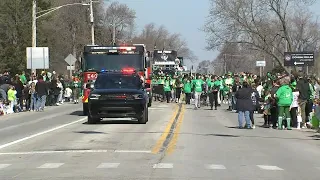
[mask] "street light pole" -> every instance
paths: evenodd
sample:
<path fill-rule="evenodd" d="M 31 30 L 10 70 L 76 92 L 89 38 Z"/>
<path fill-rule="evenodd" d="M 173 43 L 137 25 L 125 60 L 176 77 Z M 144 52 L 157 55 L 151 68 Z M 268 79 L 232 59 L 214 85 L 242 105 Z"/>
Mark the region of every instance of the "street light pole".
<path fill-rule="evenodd" d="M 94 21 L 93 6 L 93 2 L 94 1 L 90 0 L 90 15 L 91 27 L 91 31 L 92 45 L 95 45 L 95 36 Z"/>
<path fill-rule="evenodd" d="M 33 0 L 32 13 L 32 47 L 37 47 L 37 37 L 36 28 L 37 28 L 36 24 L 37 4 L 37 0 Z M 36 76 L 36 71 L 34 68 L 33 70 L 32 63 L 31 61 L 31 73 L 34 72 Z M 31 60 L 32 62 L 32 57 Z"/>

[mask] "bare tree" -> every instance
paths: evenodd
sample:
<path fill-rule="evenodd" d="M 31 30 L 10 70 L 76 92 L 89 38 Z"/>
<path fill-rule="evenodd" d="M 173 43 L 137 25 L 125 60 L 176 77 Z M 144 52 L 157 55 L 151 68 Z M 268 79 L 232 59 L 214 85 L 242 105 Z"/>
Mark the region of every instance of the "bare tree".
<path fill-rule="evenodd" d="M 211 65 L 211 61 L 209 60 L 204 60 L 200 62 L 199 63 L 197 67 L 197 73 L 206 74 L 210 74 L 212 73 L 211 71 L 211 67 L 210 69 Z"/>
<path fill-rule="evenodd" d="M 301 9 L 306 9 L 310 5 L 310 1 L 298 0 L 262 0 L 258 1 L 254 0 L 211 0 L 211 7 L 209 16 L 204 29 L 209 36 L 208 43 L 208 49 L 211 50 L 216 49 L 227 43 L 242 44 L 249 48 L 257 50 L 265 54 L 270 56 L 282 66 L 283 66 L 283 52 L 300 50 L 299 47 L 313 47 L 319 45 L 315 42 L 319 40 L 319 35 L 318 24 L 312 20 L 310 15 L 298 18 L 303 21 L 298 22 L 296 12 L 302 12 Z M 299 36 L 301 40 L 296 40 L 294 36 Z M 303 26 L 300 22 L 306 22 Z"/>
<path fill-rule="evenodd" d="M 154 23 L 152 23 L 145 25 L 145 26 L 141 33 L 136 36 L 133 40 L 133 42 L 138 43 L 142 43 L 146 44 L 148 50 L 151 51 L 155 48 L 160 49 L 164 48 L 166 49 L 170 49 L 177 50 L 178 52 L 178 56 L 182 56 L 185 58 L 184 59 L 192 61 L 196 60 L 196 56 L 193 53 L 188 47 L 187 42 L 182 38 L 181 34 L 176 33 L 170 34 L 170 32 L 163 26 L 161 26 L 157 27 Z"/>
<path fill-rule="evenodd" d="M 108 33 L 112 36 L 114 32 L 116 37 L 118 40 L 128 40 L 128 37 L 133 36 L 134 24 L 136 16 L 136 14 L 134 10 L 129 8 L 126 4 L 122 4 L 118 2 L 112 2 L 107 8 L 105 12 L 104 17 L 103 23 L 106 28 L 108 29 Z"/>

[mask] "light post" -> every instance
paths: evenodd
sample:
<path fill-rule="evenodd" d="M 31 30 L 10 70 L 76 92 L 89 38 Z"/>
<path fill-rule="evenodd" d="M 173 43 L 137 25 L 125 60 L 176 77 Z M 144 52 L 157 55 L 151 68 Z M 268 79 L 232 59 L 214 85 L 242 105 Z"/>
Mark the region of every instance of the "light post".
<path fill-rule="evenodd" d="M 94 21 L 93 6 L 93 2 L 94 1 L 90 0 L 90 4 L 89 2 L 90 8 L 90 15 L 91 27 L 91 31 L 92 45 L 95 45 L 95 36 Z"/>
<path fill-rule="evenodd" d="M 100 2 L 91 0 L 90 1 L 89 3 L 75 3 L 67 4 L 55 7 L 45 10 L 37 12 L 37 0 L 33 0 L 32 9 L 32 47 L 37 47 L 37 19 L 53 12 L 61 8 L 69 6 L 79 5 L 86 6 L 90 6 L 90 13 L 91 29 L 92 45 L 94 45 L 95 44 L 94 39 L 94 25 L 93 6 L 93 2 Z M 36 73 L 35 69 L 32 68 L 32 62 L 31 65 L 32 72 Z M 39 13 L 44 13 L 38 16 L 37 15 L 37 14 L 41 14 Z"/>

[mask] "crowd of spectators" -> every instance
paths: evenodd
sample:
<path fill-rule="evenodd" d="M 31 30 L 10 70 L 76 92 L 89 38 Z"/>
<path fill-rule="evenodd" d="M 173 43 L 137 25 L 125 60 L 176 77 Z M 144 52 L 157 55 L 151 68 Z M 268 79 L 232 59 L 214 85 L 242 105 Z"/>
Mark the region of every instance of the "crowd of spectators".
<path fill-rule="evenodd" d="M 8 72 L 4 72 L 3 74 L 0 74 L 0 114 L 3 115 L 22 112 L 37 111 L 44 111 L 45 106 L 57 106 L 62 105 L 65 101 L 65 99 L 70 100 L 72 90 L 66 85 L 67 83 L 63 75 L 58 75 L 53 71 L 52 73 L 44 71 L 36 77 L 34 74 L 28 75 L 24 72 L 20 74 L 12 75 Z"/>

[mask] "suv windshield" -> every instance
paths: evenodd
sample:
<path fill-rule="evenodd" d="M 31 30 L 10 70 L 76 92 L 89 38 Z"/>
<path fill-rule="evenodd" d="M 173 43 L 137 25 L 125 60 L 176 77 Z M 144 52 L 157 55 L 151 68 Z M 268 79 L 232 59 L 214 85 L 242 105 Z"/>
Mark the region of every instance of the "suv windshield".
<path fill-rule="evenodd" d="M 116 74 L 105 74 L 101 75 L 98 75 L 97 79 L 94 84 L 95 89 L 118 89 L 123 88 L 136 89 L 140 89 L 142 85 L 140 78 L 137 76 L 128 75 Z"/>

